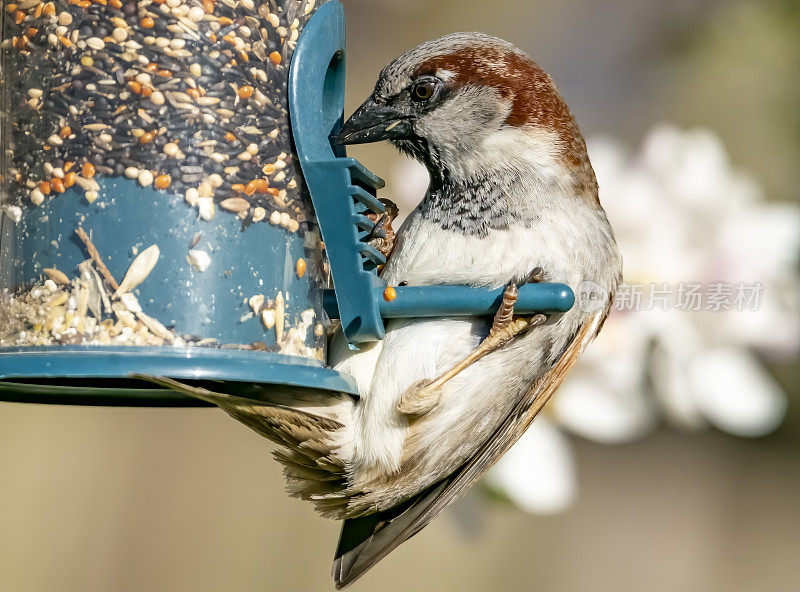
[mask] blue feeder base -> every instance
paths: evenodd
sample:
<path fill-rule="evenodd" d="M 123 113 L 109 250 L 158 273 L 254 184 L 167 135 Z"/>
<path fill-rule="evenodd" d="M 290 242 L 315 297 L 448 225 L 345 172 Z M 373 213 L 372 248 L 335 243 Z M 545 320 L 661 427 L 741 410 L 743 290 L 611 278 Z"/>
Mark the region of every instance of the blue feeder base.
<path fill-rule="evenodd" d="M 8 348 L 0 352 L 0 400 L 17 402 L 84 405 L 186 407 L 208 405 L 203 402 L 129 378 L 133 373 L 168 377 L 180 380 L 225 382 L 208 387 L 223 392 L 237 392 L 257 400 L 260 392 L 267 396 L 271 385 L 314 388 L 356 394 L 356 386 L 352 378 L 308 360 L 266 352 L 202 348 L 150 348 L 130 346 L 55 346 Z"/>

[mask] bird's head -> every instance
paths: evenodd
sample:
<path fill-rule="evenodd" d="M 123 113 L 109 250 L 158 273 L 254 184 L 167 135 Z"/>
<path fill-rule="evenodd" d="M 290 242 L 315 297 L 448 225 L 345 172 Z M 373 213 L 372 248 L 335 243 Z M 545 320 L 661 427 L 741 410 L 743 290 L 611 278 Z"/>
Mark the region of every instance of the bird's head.
<path fill-rule="evenodd" d="M 562 165 L 573 174 L 589 166 L 584 141 L 570 112 L 549 75 L 523 52 L 506 41 L 480 33 L 456 33 L 427 42 L 401 55 L 382 70 L 373 92 L 345 123 L 336 140 L 341 144 L 352 144 L 389 140 L 397 147 L 424 163 L 433 176 L 442 175 L 466 179 L 498 166 L 511 166 L 523 156 L 545 168 Z"/>

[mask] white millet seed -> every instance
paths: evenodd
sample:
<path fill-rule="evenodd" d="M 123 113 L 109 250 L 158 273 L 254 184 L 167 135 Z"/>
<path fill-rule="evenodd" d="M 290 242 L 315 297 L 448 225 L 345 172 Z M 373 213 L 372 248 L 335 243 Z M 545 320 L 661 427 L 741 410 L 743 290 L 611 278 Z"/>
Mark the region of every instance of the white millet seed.
<path fill-rule="evenodd" d="M 144 169 L 139 172 L 138 177 L 138 181 L 142 186 L 146 187 L 152 184 L 154 180 L 154 175 L 148 170 Z"/>

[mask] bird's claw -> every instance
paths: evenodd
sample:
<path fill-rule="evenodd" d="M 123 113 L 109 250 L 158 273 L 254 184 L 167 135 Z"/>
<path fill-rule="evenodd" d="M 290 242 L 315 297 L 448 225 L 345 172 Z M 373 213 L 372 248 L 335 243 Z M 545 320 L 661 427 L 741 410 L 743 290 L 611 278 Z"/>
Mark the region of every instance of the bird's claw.
<path fill-rule="evenodd" d="M 526 279 L 525 283 L 541 283 L 544 279 L 544 272 L 542 268 L 537 266 L 531 272 Z"/>
<path fill-rule="evenodd" d="M 370 213 L 366 216 L 376 224 L 368 235 L 367 240 L 368 243 L 388 258 L 391 254 L 395 246 L 396 233 L 392 226 L 393 222 L 400 212 L 395 204 L 386 198 L 380 198 L 385 207 L 385 212 L 381 214 Z"/>

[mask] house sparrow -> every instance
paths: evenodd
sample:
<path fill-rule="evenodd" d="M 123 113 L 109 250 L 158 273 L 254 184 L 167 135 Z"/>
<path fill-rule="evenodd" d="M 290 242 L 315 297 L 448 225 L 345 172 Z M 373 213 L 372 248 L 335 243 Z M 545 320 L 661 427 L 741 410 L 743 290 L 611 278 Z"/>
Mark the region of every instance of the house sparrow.
<path fill-rule="evenodd" d="M 551 78 L 523 52 L 503 40 L 479 33 L 455 33 L 423 44 L 398 57 L 381 72 L 373 93 L 343 125 L 337 141 L 346 144 L 388 140 L 402 151 L 426 165 L 431 183 L 423 200 L 403 224 L 382 276 L 390 285 L 459 284 L 485 288 L 506 287 L 503 304 L 495 318 L 394 319 L 387 323 L 385 339 L 353 352 L 340 333 L 332 338 L 329 365 L 354 377 L 360 397 L 309 391 L 272 392 L 269 404 L 158 379 L 163 384 L 214 403 L 239 420 L 283 447 L 274 454 L 284 465 L 290 493 L 313 503 L 323 515 L 345 520 L 332 571 L 338 589 L 348 585 L 403 542 L 427 525 L 439 512 L 474 483 L 515 443 L 563 380 L 579 354 L 600 330 L 621 275 L 621 261 L 610 225 L 599 202 L 597 184 L 579 128 Z M 577 305 L 564 314 L 518 318 L 512 315 L 516 284 L 541 280 L 594 287 L 592 306 Z"/>

